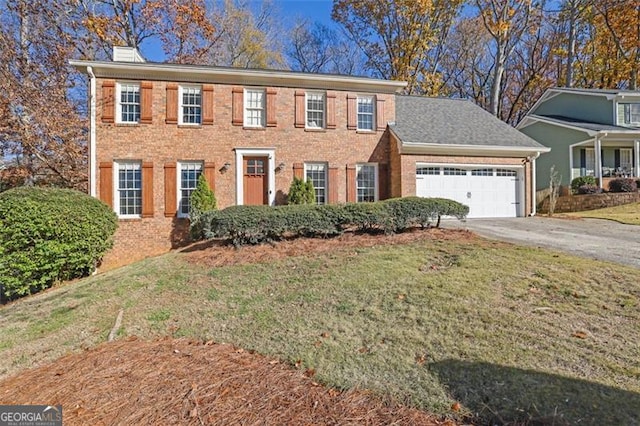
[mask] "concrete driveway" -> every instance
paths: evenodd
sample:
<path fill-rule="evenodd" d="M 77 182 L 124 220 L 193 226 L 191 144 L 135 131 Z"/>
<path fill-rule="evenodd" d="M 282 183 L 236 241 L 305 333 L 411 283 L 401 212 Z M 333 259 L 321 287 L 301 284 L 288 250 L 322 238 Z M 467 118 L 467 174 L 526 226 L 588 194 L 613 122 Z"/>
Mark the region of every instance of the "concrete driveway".
<path fill-rule="evenodd" d="M 487 238 L 494 239 L 520 244 L 553 249 L 584 257 L 609 261 L 628 265 L 640 268 L 640 226 L 624 225 L 613 221 L 594 219 L 558 219 L 543 217 L 531 217 L 527 218 L 469 219 L 465 222 L 460 222 L 456 220 L 447 220 L 442 223 L 442 228 L 454 228 L 467 229 Z"/>

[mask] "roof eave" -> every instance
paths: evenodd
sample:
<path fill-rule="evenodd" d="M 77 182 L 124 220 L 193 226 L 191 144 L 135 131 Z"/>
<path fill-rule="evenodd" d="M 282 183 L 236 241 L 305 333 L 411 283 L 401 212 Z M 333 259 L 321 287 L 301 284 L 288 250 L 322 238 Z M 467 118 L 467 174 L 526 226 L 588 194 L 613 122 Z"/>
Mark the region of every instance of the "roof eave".
<path fill-rule="evenodd" d="M 489 154 L 501 157 L 507 157 L 511 156 L 518 157 L 550 152 L 551 148 L 543 146 L 535 147 L 506 146 L 492 145 L 473 145 L 451 144 L 435 144 L 415 142 L 407 142 L 405 141 L 400 144 L 400 154 L 430 154 L 481 155 L 485 156 Z"/>
<path fill-rule="evenodd" d="M 400 91 L 408 84 L 406 82 L 337 75 L 288 72 L 272 70 L 261 70 L 230 68 L 220 68 L 201 66 L 182 67 L 175 64 L 133 63 L 71 60 L 68 64 L 85 73 L 90 66 L 95 75 L 100 78 L 141 79 L 230 84 L 284 87 L 317 88 L 360 91 L 392 94 Z"/>

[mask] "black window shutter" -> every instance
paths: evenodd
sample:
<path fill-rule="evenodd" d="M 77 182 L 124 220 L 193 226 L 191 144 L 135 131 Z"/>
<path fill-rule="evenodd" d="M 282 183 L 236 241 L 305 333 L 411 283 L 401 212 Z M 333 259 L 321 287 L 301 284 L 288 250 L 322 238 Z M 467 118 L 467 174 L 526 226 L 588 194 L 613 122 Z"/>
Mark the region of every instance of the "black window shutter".
<path fill-rule="evenodd" d="M 621 166 L 620 159 L 620 149 L 615 149 L 615 168 L 619 168 Z"/>
<path fill-rule="evenodd" d="M 580 167 L 583 169 L 587 168 L 586 167 L 586 148 L 585 150 L 584 148 L 580 150 Z"/>

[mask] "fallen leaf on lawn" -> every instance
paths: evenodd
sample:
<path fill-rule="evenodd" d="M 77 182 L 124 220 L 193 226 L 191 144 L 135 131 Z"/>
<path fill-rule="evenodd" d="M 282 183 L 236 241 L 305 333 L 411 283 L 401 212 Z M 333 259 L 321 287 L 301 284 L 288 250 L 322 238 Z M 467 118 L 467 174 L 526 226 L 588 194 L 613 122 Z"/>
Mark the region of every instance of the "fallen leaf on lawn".
<path fill-rule="evenodd" d="M 299 358 L 295 363 L 295 367 L 298 368 L 302 367 L 301 366 L 302 362 Z"/>
<path fill-rule="evenodd" d="M 237 353 L 242 353 L 245 351 L 241 348 L 237 349 L 234 351 Z"/>
<path fill-rule="evenodd" d="M 459 402 L 455 402 L 451 407 L 452 410 L 457 412 L 460 411 L 461 407 L 460 403 Z"/>
<path fill-rule="evenodd" d="M 323 332 L 321 335 L 321 337 L 326 338 L 327 338 L 331 335 L 327 332 Z"/>
<path fill-rule="evenodd" d="M 404 294 L 400 294 L 397 296 L 399 300 L 403 300 L 405 299 L 405 295 Z"/>
<path fill-rule="evenodd" d="M 426 359 L 425 355 L 419 355 L 421 356 L 416 356 L 416 363 L 419 365 L 423 365 L 425 363 Z"/>
<path fill-rule="evenodd" d="M 315 374 L 315 369 L 312 369 L 310 368 L 305 371 L 305 375 L 308 377 L 313 377 Z"/>
<path fill-rule="evenodd" d="M 368 348 L 364 347 L 363 347 L 358 350 L 360 353 L 364 353 L 368 352 Z"/>
<path fill-rule="evenodd" d="M 315 347 L 320 347 L 322 344 L 322 342 L 320 341 L 316 341 L 314 344 Z"/>
<path fill-rule="evenodd" d="M 577 331 L 572 334 L 573 338 L 574 337 L 582 339 L 586 339 L 587 337 L 587 333 L 583 331 Z"/>
<path fill-rule="evenodd" d="M 279 363 L 279 361 L 277 360 L 273 360 L 269 362 L 270 365 L 274 365 Z"/>

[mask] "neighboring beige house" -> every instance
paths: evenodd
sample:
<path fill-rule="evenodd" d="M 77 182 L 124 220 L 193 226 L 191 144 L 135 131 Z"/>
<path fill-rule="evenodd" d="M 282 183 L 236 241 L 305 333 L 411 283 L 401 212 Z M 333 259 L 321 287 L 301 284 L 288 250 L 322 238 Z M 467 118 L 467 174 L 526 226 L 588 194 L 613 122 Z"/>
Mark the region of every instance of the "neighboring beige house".
<path fill-rule="evenodd" d="M 468 101 L 401 96 L 396 94 L 407 85 L 403 82 L 336 75 L 145 62 L 134 48 L 114 48 L 114 61 L 71 61 L 72 65 L 90 76 L 90 193 L 112 206 L 121 219 L 114 248 L 105 259 L 105 266 L 115 266 L 160 253 L 185 243 L 188 225 L 189 198 L 199 175 L 204 174 L 214 189 L 220 208 L 244 204 L 283 204 L 294 175 L 313 181 L 319 203 L 365 202 L 410 195 L 439 196 L 455 199 L 471 206 L 470 216 L 523 216 L 533 213 L 532 173 L 537 156 L 548 150 Z"/>

